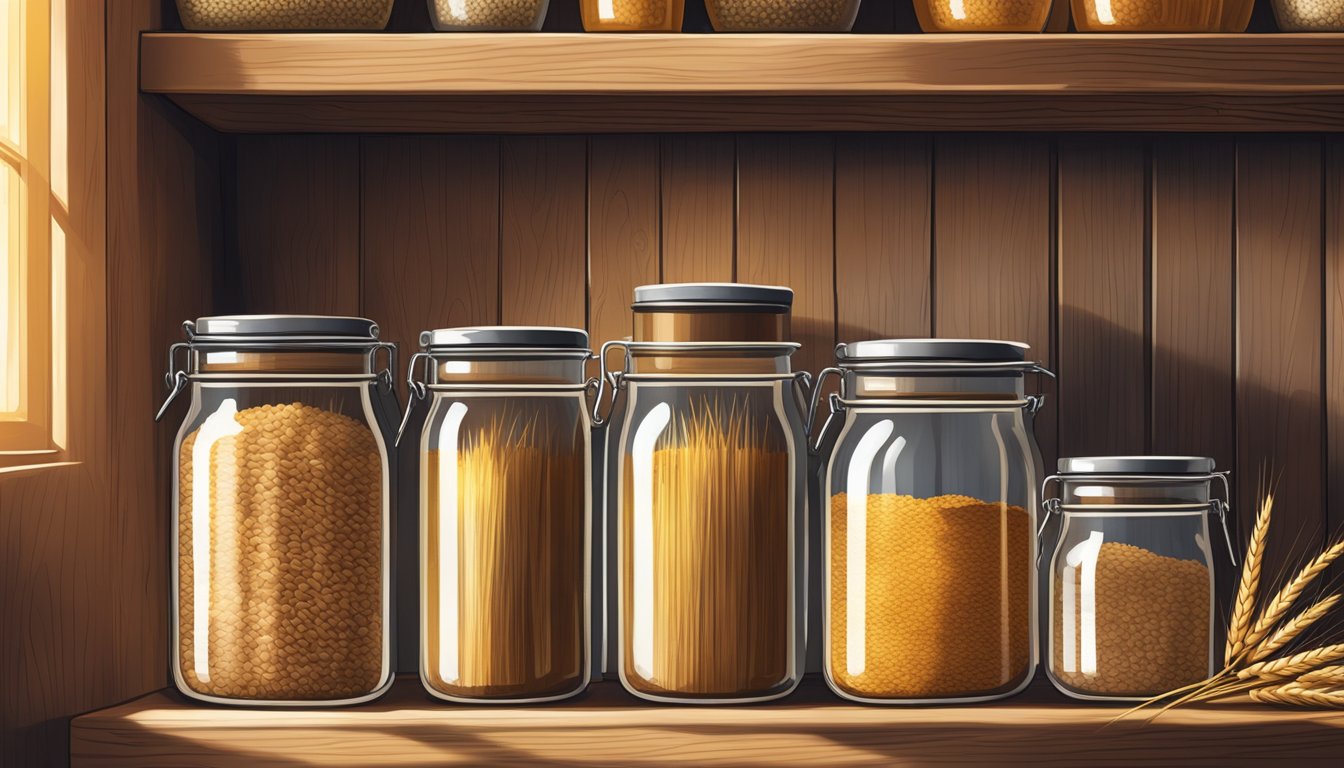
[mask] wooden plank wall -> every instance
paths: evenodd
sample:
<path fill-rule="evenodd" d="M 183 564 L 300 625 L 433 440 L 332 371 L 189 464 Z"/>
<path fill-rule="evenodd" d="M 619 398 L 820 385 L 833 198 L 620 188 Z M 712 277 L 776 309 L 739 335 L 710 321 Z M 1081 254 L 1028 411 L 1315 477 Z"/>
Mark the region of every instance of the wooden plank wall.
<path fill-rule="evenodd" d="M 472 323 L 547 323 L 586 326 L 596 343 L 628 334 L 630 288 L 654 280 L 729 280 L 790 284 L 797 290 L 795 334 L 805 346 L 797 362 L 814 372 L 828 363 L 836 341 L 923 334 L 1020 339 L 1059 374 L 1036 430 L 1048 467 L 1060 455 L 1143 452 L 1211 455 L 1235 474 L 1236 527 L 1246 531 L 1262 478 L 1273 480 L 1280 500 L 1270 568 L 1278 573 L 1344 522 L 1344 141 L 1315 137 L 750 134 L 746 135 L 505 137 L 238 137 L 237 272 L 244 290 L 226 300 L 234 310 L 357 313 L 380 320 L 391 339 L 411 348 L 419 328 Z M 403 627 L 412 620 L 413 601 L 403 600 Z M 1233 571 L 1223 554 L 1224 585 Z M 413 583 L 413 562 L 401 574 Z"/>

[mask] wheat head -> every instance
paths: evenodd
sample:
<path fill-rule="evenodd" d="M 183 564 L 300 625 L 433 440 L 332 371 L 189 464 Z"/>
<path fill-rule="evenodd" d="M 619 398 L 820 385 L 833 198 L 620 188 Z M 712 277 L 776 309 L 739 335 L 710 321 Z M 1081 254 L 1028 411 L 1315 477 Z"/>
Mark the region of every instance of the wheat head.
<path fill-rule="evenodd" d="M 1230 664 L 1245 649 L 1245 640 L 1252 624 L 1264 553 L 1274 501 L 1273 494 L 1269 492 L 1262 500 L 1244 559 L 1238 590 L 1229 624 L 1225 654 L 1225 661 Z"/>

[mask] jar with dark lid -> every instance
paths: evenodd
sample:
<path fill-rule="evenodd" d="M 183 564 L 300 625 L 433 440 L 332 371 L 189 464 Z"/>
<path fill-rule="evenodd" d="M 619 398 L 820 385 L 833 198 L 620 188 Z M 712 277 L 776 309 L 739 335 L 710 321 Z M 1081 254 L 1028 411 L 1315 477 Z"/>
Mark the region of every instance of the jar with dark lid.
<path fill-rule="evenodd" d="M 830 395 L 830 414 L 816 441 L 823 448 L 832 425 L 839 425 L 821 486 L 830 499 L 823 514 L 824 545 L 823 668 L 829 686 L 844 698 L 870 703 L 909 704 L 983 701 L 1012 695 L 1030 683 L 1036 662 L 1036 542 L 1034 525 L 1040 462 L 1031 422 L 1044 397 L 1024 394 L 1027 375 L 1050 373 L 1027 358 L 1026 344 L 985 340 L 900 339 L 841 344 L 836 349 L 837 367 L 822 371 L 815 392 L 833 375 L 840 379 L 839 393 Z"/>
<path fill-rule="evenodd" d="M 809 376 L 791 371 L 790 358 L 800 345 L 786 341 L 792 290 L 777 287 L 711 284 L 679 284 L 636 288 L 634 341 L 608 342 L 603 349 L 624 351 L 623 365 L 604 376 L 614 393 L 608 449 L 608 493 L 615 515 L 618 673 L 623 685 L 638 697 L 665 702 L 716 703 L 763 701 L 787 695 L 800 682 L 804 664 L 807 440 L 802 416 Z"/>
<path fill-rule="evenodd" d="M 1059 472 L 1043 481 L 1059 483 L 1060 494 L 1043 502 L 1046 513 L 1062 516 L 1059 539 L 1050 565 L 1049 678 L 1063 692 L 1074 698 L 1100 700 L 1142 700 L 1205 679 L 1214 669 L 1214 561 L 1207 515 L 1218 514 L 1229 553 L 1233 550 L 1226 526 L 1228 486 L 1226 473 L 1217 472 L 1211 458 L 1176 456 L 1115 456 L 1059 459 Z M 1211 495 L 1214 482 L 1222 486 L 1223 500 Z"/>
<path fill-rule="evenodd" d="M 588 685 L 590 658 L 590 532 L 591 486 L 590 423 L 586 395 L 597 383 L 586 378 L 585 365 L 592 358 L 585 330 L 567 328 L 497 326 L 441 329 L 421 333 L 421 350 L 409 362 L 410 403 L 429 398 L 430 404 L 420 442 L 421 680 L 432 696 L 454 701 L 514 703 L 551 701 L 576 695 Z M 427 369 L 420 379 L 415 372 L 422 361 Z"/>
<path fill-rule="evenodd" d="M 385 691 L 393 680 L 390 639 L 391 442 L 397 408 L 391 375 L 395 346 L 378 340 L 378 326 L 366 319 L 318 316 L 253 315 L 208 317 L 184 324 L 187 340 L 170 348 L 168 383 L 172 390 L 159 419 L 178 395 L 190 388 L 191 403 L 174 442 L 172 672 L 176 687 L 189 697 L 215 703 L 277 706 L 350 704 L 370 700 Z"/>

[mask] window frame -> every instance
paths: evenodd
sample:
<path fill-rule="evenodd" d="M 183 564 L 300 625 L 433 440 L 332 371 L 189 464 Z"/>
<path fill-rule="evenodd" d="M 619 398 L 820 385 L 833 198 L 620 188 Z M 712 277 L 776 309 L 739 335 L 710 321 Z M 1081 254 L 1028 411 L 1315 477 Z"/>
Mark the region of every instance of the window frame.
<path fill-rule="evenodd" d="M 0 160 L 14 172 L 18 182 L 11 187 L 10 207 L 2 214 L 10 217 L 9 259 L 0 267 L 10 270 L 10 295 L 5 297 L 3 310 L 9 313 L 10 328 L 17 328 L 19 371 L 6 373 L 18 387 L 18 402 L 16 410 L 0 411 L 0 468 L 50 460 L 63 451 L 54 430 L 62 400 L 56 386 L 54 362 L 54 309 L 65 303 L 53 294 L 53 228 L 59 226 L 53 217 L 63 206 L 53 197 L 52 154 L 53 37 L 60 32 L 53 20 L 51 0 L 23 0 L 18 3 L 19 29 L 9 40 L 18 45 L 17 70 L 8 72 L 10 93 L 18 92 L 18 115 L 7 115 L 18 128 L 17 144 L 10 135 L 0 135 Z M 13 109 L 13 96 L 3 109 Z"/>

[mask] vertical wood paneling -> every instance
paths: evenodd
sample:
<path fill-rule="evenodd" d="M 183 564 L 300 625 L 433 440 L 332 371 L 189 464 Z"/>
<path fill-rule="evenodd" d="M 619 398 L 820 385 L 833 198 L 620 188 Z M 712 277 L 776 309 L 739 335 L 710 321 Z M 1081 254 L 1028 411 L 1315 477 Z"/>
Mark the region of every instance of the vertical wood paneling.
<path fill-rule="evenodd" d="M 832 361 L 835 338 L 835 316 L 833 270 L 833 147 L 829 136 L 776 136 L 742 136 L 738 142 L 738 229 L 737 280 L 743 282 L 792 286 L 795 292 L 792 319 L 793 338 L 803 346 L 793 359 L 795 370 L 817 371 Z"/>
<path fill-rule="evenodd" d="M 359 138 L 353 137 L 317 136 L 248 136 L 237 139 L 237 267 L 234 288 L 240 312 L 359 315 Z"/>
<path fill-rule="evenodd" d="M 735 142 L 732 136 L 696 135 L 679 135 L 662 138 L 662 203 L 662 280 L 667 282 L 733 281 L 735 237 Z"/>
<path fill-rule="evenodd" d="M 1042 364 L 1052 365 L 1050 316 L 1053 298 L 1051 261 L 1050 150 L 1046 140 L 1027 137 L 936 138 L 935 142 L 934 269 L 934 332 L 941 338 L 998 338 L 1030 343 L 1033 357 Z M 1027 385 L 1051 397 L 1036 419 L 1035 431 L 1047 469 L 1053 468 L 1056 455 L 1056 417 L 1052 383 L 1044 379 Z"/>
<path fill-rule="evenodd" d="M 1231 139 L 1174 137 L 1154 143 L 1152 162 L 1151 362 L 1151 449 L 1155 454 L 1212 456 L 1219 471 L 1236 470 L 1234 272 L 1235 264 L 1234 237 L 1235 144 Z M 1214 541 L 1213 550 L 1220 609 L 1225 611 L 1235 591 L 1238 571 L 1223 547 Z M 1236 474 L 1233 487 L 1254 486 L 1255 478 Z M 1233 526 L 1234 541 L 1240 551 L 1245 532 Z M 1223 538 L 1220 532 L 1212 531 L 1215 540 Z"/>
<path fill-rule="evenodd" d="M 1110 139 L 1063 140 L 1058 149 L 1059 303 L 1058 327 L 1059 421 L 1059 452 L 1067 456 L 1144 453 L 1147 446 L 1148 377 L 1146 344 L 1145 235 L 1145 152 L 1139 141 Z"/>
<path fill-rule="evenodd" d="M 1244 526 L 1252 518 L 1256 487 L 1250 480 L 1267 468 L 1276 482 L 1275 537 L 1271 537 L 1264 572 L 1275 577 L 1322 544 L 1324 529 L 1322 374 L 1322 193 L 1321 144 L 1316 139 L 1257 139 L 1240 140 L 1237 151 L 1237 331 L 1238 359 L 1236 400 L 1240 519 Z"/>
<path fill-rule="evenodd" d="M 400 345 L 402 365 L 418 347 L 418 332 L 432 328 L 496 323 L 498 318 L 499 228 L 499 163 L 497 139 L 454 137 L 377 137 L 362 140 L 362 313 L 379 321 L 382 338 Z M 418 420 L 413 421 L 399 449 L 396 554 L 398 671 L 412 675 L 418 668 L 419 610 L 418 487 Z M 404 369 L 393 372 L 405 406 Z"/>
<path fill-rule="evenodd" d="M 632 325 L 630 306 L 634 287 L 659 281 L 660 210 L 659 191 L 659 146 L 657 137 L 635 136 L 605 136 L 592 138 L 589 171 L 589 328 L 595 349 L 606 341 L 630 336 Z"/>
<path fill-rule="evenodd" d="M 837 337 L 840 342 L 907 336 L 927 336 L 930 332 L 930 217 L 931 143 L 927 138 L 892 135 L 862 135 L 837 141 L 835 151 L 835 263 Z"/>
<path fill-rule="evenodd" d="M 1326 320 L 1325 325 L 1327 362 L 1326 397 L 1328 441 L 1327 452 L 1327 470 L 1328 528 L 1332 538 L 1344 535 L 1344 140 L 1333 137 L 1327 141 L 1325 198 Z"/>
<path fill-rule="evenodd" d="M 501 319 L 505 324 L 586 327 L 586 243 L 585 218 L 587 155 L 586 140 L 581 137 L 509 137 L 501 140 Z"/>

